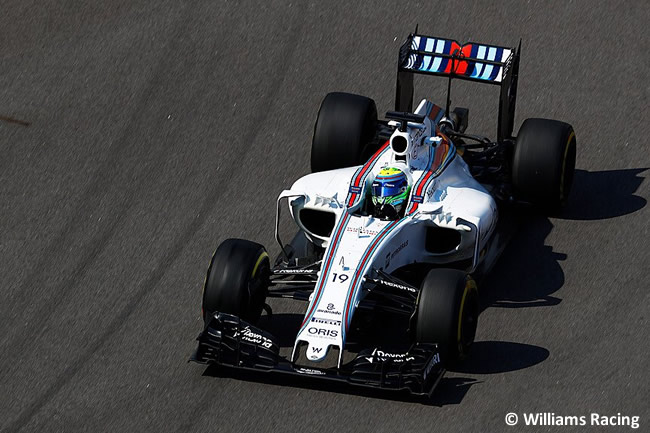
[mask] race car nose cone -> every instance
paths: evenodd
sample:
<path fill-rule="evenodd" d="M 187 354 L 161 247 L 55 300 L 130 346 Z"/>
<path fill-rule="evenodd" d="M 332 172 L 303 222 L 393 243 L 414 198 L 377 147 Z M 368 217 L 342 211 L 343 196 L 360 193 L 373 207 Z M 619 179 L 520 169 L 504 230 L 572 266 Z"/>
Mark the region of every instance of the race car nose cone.
<path fill-rule="evenodd" d="M 329 347 L 327 346 L 321 346 L 317 344 L 310 343 L 307 349 L 307 353 L 306 354 L 307 358 L 311 361 L 318 362 L 322 361 L 326 358 Z"/>

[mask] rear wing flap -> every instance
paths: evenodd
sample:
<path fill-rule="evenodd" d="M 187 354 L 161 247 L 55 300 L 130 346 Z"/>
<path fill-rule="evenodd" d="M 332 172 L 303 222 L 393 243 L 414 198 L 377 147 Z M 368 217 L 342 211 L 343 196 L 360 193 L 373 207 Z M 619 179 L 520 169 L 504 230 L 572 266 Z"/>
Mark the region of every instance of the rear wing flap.
<path fill-rule="evenodd" d="M 517 48 L 513 48 L 470 42 L 463 45 L 454 40 L 410 33 L 399 52 L 395 110 L 400 111 L 411 112 L 413 107 L 413 74 L 432 75 L 498 85 L 501 87 L 499 106 L 498 135 L 499 141 L 512 137 L 514 121 L 521 40 Z"/>

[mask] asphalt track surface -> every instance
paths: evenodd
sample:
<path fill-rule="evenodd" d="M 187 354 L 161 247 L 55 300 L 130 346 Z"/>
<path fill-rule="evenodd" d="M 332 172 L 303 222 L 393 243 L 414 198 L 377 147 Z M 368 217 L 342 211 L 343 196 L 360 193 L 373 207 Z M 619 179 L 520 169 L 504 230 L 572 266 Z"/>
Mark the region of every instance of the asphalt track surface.
<path fill-rule="evenodd" d="M 496 4 L 455 2 L 260 2 L 115 0 L 110 2 L 2 0 L 0 19 L 0 277 L 0 431 L 405 431 L 476 432 L 515 431 L 503 422 L 506 412 L 551 412 L 564 415 L 641 415 L 641 431 L 650 429 L 648 362 L 649 181 L 648 70 L 648 2 L 514 2 Z M 397 48 L 417 22 L 424 33 L 512 46 L 523 38 L 516 125 L 528 117 L 550 117 L 574 124 L 578 139 L 577 173 L 569 207 L 559 218 L 532 217 L 523 225 L 482 291 L 483 306 L 473 358 L 459 371 L 448 374 L 429 404 L 398 396 L 242 375 L 206 374 L 204 367 L 186 363 L 200 329 L 199 302 L 205 270 L 213 249 L 226 237 L 244 237 L 263 243 L 276 253 L 272 238 L 275 196 L 308 170 L 311 133 L 321 98 L 329 91 L 349 91 L 374 97 L 381 112 L 392 109 Z M 470 106 L 470 131 L 492 133 L 497 94 L 492 87 L 470 84 L 453 93 L 454 105 Z M 444 102 L 444 82 L 419 80 L 415 96 Z M 303 305 L 273 303 L 277 313 L 299 313 Z M 591 431 L 590 427 L 557 429 L 561 431 Z M 524 431 L 554 431 L 549 427 L 529 428 Z M 630 429 L 611 427 L 597 431 L 626 431 Z"/>

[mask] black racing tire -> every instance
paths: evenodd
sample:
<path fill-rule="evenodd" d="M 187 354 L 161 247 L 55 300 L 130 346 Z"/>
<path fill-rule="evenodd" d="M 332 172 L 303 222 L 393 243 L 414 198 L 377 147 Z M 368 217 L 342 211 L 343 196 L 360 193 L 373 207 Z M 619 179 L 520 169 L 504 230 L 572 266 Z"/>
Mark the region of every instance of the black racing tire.
<path fill-rule="evenodd" d="M 208 269 L 204 287 L 202 303 L 202 313 L 206 326 L 215 312 L 221 312 L 236 315 L 246 321 L 254 323 L 260 318 L 265 301 L 268 288 L 268 280 L 270 273 L 270 264 L 268 254 L 262 245 L 250 241 L 239 239 L 227 239 L 216 249 Z"/>
<path fill-rule="evenodd" d="M 476 284 L 470 276 L 462 271 L 454 269 L 436 269 L 429 271 L 422 283 L 417 303 L 415 335 L 416 342 L 423 343 L 434 343 L 438 344 L 443 365 L 447 368 L 454 367 L 468 356 L 470 348 L 474 340 L 480 311 L 478 292 Z"/>
<path fill-rule="evenodd" d="M 373 151 L 370 147 L 375 140 L 375 135 L 377 127 L 377 111 L 375 102 L 371 99 L 363 96 L 346 93 L 334 92 L 326 95 L 320 107 L 314 129 L 311 153 L 311 166 L 312 172 L 317 172 L 359 165 L 364 163 Z"/>
<path fill-rule="evenodd" d="M 557 211 L 565 205 L 568 198 L 574 175 L 576 158 L 576 137 L 572 126 L 566 123 L 554 120 L 534 118 L 524 120 L 516 140 L 512 171 L 512 180 L 516 195 L 520 198 L 531 203 L 543 211 L 552 213 Z"/>

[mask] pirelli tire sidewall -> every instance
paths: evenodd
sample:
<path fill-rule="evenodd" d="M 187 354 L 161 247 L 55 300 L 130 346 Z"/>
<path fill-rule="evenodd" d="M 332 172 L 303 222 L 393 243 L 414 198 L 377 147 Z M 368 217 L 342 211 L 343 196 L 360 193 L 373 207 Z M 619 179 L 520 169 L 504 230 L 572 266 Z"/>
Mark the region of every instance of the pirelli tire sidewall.
<path fill-rule="evenodd" d="M 477 323 L 480 310 L 478 291 L 475 281 L 465 272 L 453 269 L 431 269 L 423 281 L 417 303 L 415 338 L 416 342 L 425 343 L 436 343 L 439 347 L 442 361 L 446 368 L 452 368 L 467 358 L 476 334 Z"/>
<path fill-rule="evenodd" d="M 570 192 L 574 176 L 576 157 L 576 137 L 572 126 L 568 123 L 547 119 L 531 118 L 525 120 L 520 129 L 517 137 L 512 167 L 512 180 L 515 193 L 519 199 L 529 202 L 545 213 L 553 213 L 565 206 Z"/>
<path fill-rule="evenodd" d="M 216 250 L 210 262 L 205 281 L 202 300 L 202 312 L 204 320 L 207 324 L 215 312 L 222 312 L 236 315 L 246 321 L 254 323 L 259 319 L 266 299 L 270 269 L 269 257 L 263 246 L 254 242 L 240 239 L 226 239 Z"/>

